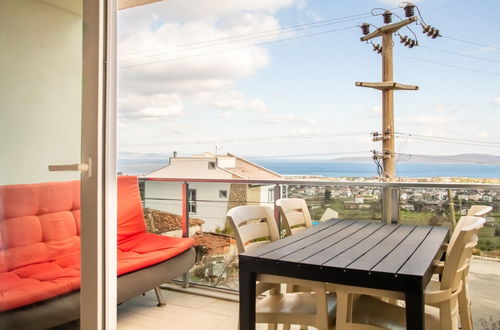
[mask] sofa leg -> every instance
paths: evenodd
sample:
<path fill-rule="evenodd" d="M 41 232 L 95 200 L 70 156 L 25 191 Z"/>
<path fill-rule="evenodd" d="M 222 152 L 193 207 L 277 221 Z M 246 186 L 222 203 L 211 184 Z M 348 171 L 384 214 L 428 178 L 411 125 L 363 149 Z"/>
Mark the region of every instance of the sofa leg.
<path fill-rule="evenodd" d="M 166 302 L 160 287 L 156 287 L 154 288 L 157 298 L 158 302 L 157 307 L 164 307 L 166 306 Z"/>

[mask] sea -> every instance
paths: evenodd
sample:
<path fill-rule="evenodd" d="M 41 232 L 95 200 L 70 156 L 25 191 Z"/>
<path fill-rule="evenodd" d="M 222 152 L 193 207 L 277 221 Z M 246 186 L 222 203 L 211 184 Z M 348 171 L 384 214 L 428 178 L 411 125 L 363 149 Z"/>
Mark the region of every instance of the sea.
<path fill-rule="evenodd" d="M 340 178 L 349 177 L 364 177 L 368 178 L 377 176 L 376 167 L 374 163 L 353 163 L 322 161 L 292 161 L 270 160 L 251 160 L 255 163 L 279 173 L 283 175 L 312 175 L 316 176 Z M 500 165 L 470 164 L 438 164 L 406 163 L 402 162 L 397 164 L 397 176 L 402 177 L 416 178 L 429 177 L 457 177 L 480 178 L 491 178 L 500 179 Z M 149 173 L 167 165 L 167 160 L 153 159 L 118 159 L 118 171 L 124 173 L 140 175 Z"/>

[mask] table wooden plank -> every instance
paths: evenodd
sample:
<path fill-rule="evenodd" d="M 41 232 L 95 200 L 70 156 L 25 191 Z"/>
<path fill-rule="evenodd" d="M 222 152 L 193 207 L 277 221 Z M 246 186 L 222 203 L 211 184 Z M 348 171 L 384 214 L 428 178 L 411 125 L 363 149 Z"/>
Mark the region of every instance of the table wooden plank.
<path fill-rule="evenodd" d="M 349 269 L 353 269 L 370 271 L 374 267 L 388 254 L 395 248 L 414 230 L 416 226 L 411 226 L 405 225 L 399 227 L 376 246 L 364 255 L 356 260 L 345 268 Z"/>
<path fill-rule="evenodd" d="M 357 221 L 351 225 L 343 228 L 331 234 L 320 239 L 316 239 L 317 235 L 307 240 L 302 241 L 308 245 L 301 246 L 295 246 L 296 250 L 279 258 L 283 261 L 300 262 L 303 260 L 315 255 L 335 244 L 343 240 L 351 235 L 356 232 L 362 229 L 370 224 L 370 222 L 361 221 Z M 279 251 L 282 252 L 288 252 L 286 251 Z"/>
<path fill-rule="evenodd" d="M 344 232 L 348 230 L 348 232 L 357 230 L 359 227 L 364 226 L 358 221 L 354 221 L 350 222 L 340 222 L 321 231 L 312 234 L 302 239 L 297 241 L 291 242 L 285 246 L 283 246 L 268 253 L 260 255 L 259 257 L 268 259 L 279 260 L 284 257 L 291 254 L 300 253 L 301 250 L 319 242 L 325 242 L 328 244 L 333 239 L 335 239 L 331 237 L 341 237 L 345 235 Z"/>
<path fill-rule="evenodd" d="M 346 251 L 323 264 L 324 266 L 331 267 L 345 268 L 349 264 L 358 259 L 372 249 L 384 239 L 399 227 L 391 224 L 384 224 L 383 227 L 378 230 L 355 246 L 350 250 Z"/>
<path fill-rule="evenodd" d="M 246 252 L 241 255 L 252 257 L 257 257 L 261 255 L 265 254 L 297 241 L 301 240 L 324 230 L 326 230 L 330 227 L 342 222 L 348 222 L 352 223 L 356 221 L 350 220 L 346 220 L 334 219 L 322 223 L 311 228 L 307 230 L 302 231 L 292 236 L 289 236 L 264 246 L 251 251 Z"/>
<path fill-rule="evenodd" d="M 398 247 L 392 251 L 379 263 L 370 271 L 374 272 L 376 271 L 395 274 L 405 263 L 409 259 L 424 240 L 431 230 L 433 228 L 426 226 L 417 226 L 404 240 Z"/>
<path fill-rule="evenodd" d="M 428 272 L 431 264 L 442 244 L 448 236 L 449 232 L 449 229 L 444 227 L 438 227 L 434 226 L 426 237 L 412 255 L 397 273 L 398 275 L 423 276 Z"/>
<path fill-rule="evenodd" d="M 302 263 L 311 264 L 322 265 L 338 255 L 345 252 L 371 235 L 384 225 L 380 222 L 362 221 L 364 226 L 355 231 L 348 232 L 344 231 L 338 234 L 346 232 L 344 236 L 340 239 L 332 238 L 330 241 L 330 246 L 318 252 L 309 254 L 308 258 L 303 259 Z M 355 226 L 351 226 L 350 228 Z"/>

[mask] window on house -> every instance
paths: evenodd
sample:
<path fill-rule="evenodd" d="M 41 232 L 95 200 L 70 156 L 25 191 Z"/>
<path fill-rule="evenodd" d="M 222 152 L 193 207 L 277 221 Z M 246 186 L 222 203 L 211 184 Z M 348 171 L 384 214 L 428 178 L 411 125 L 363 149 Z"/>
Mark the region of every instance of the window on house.
<path fill-rule="evenodd" d="M 189 213 L 196 214 L 197 212 L 197 193 L 196 189 L 189 189 L 188 194 L 188 207 Z"/>
<path fill-rule="evenodd" d="M 274 203 L 274 188 L 268 188 L 268 202 L 270 203 Z"/>
<path fill-rule="evenodd" d="M 212 170 L 216 168 L 216 163 L 215 161 L 212 161 L 208 162 L 208 169 L 212 169 Z"/>
<path fill-rule="evenodd" d="M 219 190 L 219 198 L 227 198 L 228 195 L 227 190 Z"/>

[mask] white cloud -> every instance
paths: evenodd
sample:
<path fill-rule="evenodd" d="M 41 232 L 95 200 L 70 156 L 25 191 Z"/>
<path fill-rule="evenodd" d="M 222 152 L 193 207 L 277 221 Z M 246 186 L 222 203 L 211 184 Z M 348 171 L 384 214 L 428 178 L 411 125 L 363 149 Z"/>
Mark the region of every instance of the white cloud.
<path fill-rule="evenodd" d="M 130 26 L 131 24 L 142 26 L 145 22 L 150 23 L 156 20 L 181 21 L 191 21 L 195 20 L 202 21 L 211 21 L 243 12 L 260 12 L 273 13 L 279 9 L 294 4 L 294 0 L 239 0 L 235 1 L 219 0 L 169 0 L 167 1 L 162 1 L 149 5 L 126 10 L 120 13 L 120 20 L 122 20 Z"/>
<path fill-rule="evenodd" d="M 153 96 L 147 98 L 137 94 L 128 94 L 125 96 L 118 97 L 118 102 L 120 110 L 119 115 L 120 121 L 125 122 L 129 120 L 142 120 L 169 119 L 175 118 L 180 116 L 184 113 L 183 108 L 182 100 L 178 95 L 172 94 L 160 94 Z"/>
<path fill-rule="evenodd" d="M 261 123 L 276 124 L 281 124 L 289 122 L 297 121 L 299 117 L 294 114 L 278 113 L 268 113 L 270 114 L 265 114 L 258 117 L 258 121 L 263 122 Z"/>
<path fill-rule="evenodd" d="M 143 115 L 147 118 L 179 114 L 183 111 L 171 109 L 172 104 L 168 104 L 169 110 L 165 110 L 161 101 L 150 105 L 152 99 L 163 99 L 176 98 L 179 103 L 177 107 L 181 109 L 186 101 L 211 107 L 225 111 L 246 110 L 257 112 L 268 112 L 267 106 L 263 100 L 256 98 L 249 98 L 234 89 L 236 82 L 255 73 L 270 64 L 270 58 L 266 49 L 258 46 L 248 47 L 219 52 L 229 46 L 226 38 L 252 32 L 280 28 L 277 20 L 268 13 L 256 13 L 243 12 L 216 23 L 207 21 L 171 22 L 161 24 L 154 30 L 145 25 L 136 30 L 123 33 L 119 42 L 120 57 L 119 86 L 119 112 L 126 112 L 124 116 L 137 118 Z M 157 12 L 157 20 L 165 21 L 166 17 L 163 12 Z M 217 46 L 212 47 L 213 43 L 199 43 L 207 40 L 217 40 Z M 229 47 L 241 46 L 237 43 Z M 176 47 L 180 45 L 191 45 L 184 47 Z"/>
<path fill-rule="evenodd" d="M 304 117 L 300 116 L 290 113 L 265 113 L 258 117 L 257 120 L 262 123 L 273 124 L 292 124 L 298 126 L 304 126 L 305 124 L 314 125 L 321 122 L 315 118 L 309 117 Z"/>
<path fill-rule="evenodd" d="M 384 4 L 390 5 L 396 7 L 400 5 L 403 1 L 399 0 L 377 0 L 380 2 Z M 420 0 L 413 0 L 412 3 L 416 3 L 422 1 Z"/>
<path fill-rule="evenodd" d="M 247 99 L 242 93 L 235 91 L 204 91 L 193 96 L 193 102 L 197 104 L 201 104 L 216 108 L 217 109 L 228 111 L 241 110 L 247 110 L 263 113 L 269 111 L 267 105 L 259 98 Z"/>
<path fill-rule="evenodd" d="M 500 97 L 496 97 L 493 101 L 494 104 L 498 106 L 500 106 Z"/>
<path fill-rule="evenodd" d="M 292 135 L 296 135 L 300 136 L 301 135 L 305 135 L 320 134 L 323 132 L 319 129 L 307 127 L 302 127 L 300 128 L 293 128 L 289 130 L 289 133 Z"/>
<path fill-rule="evenodd" d="M 449 116 L 431 115 L 420 115 L 399 119 L 398 124 L 418 125 L 427 126 L 436 126 L 445 125 L 449 124 L 455 120 L 454 118 Z"/>
<path fill-rule="evenodd" d="M 296 0 L 295 3 L 296 8 L 299 10 L 304 10 L 307 6 L 306 0 Z"/>
<path fill-rule="evenodd" d="M 382 113 L 382 107 L 379 105 L 375 105 L 373 106 L 368 110 L 373 114 L 381 115 Z"/>

